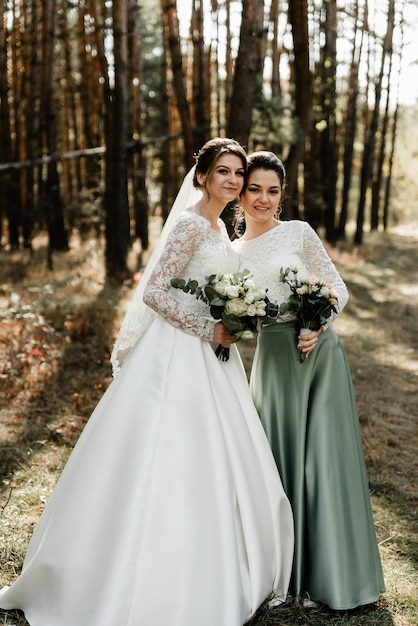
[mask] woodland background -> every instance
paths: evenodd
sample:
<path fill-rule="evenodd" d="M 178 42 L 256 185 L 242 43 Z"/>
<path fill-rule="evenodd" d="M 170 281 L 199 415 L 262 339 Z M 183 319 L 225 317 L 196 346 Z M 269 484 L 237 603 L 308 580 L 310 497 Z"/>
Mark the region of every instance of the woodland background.
<path fill-rule="evenodd" d="M 48 266 L 52 268 L 54 251 L 67 250 L 72 231 L 93 228 L 106 239 L 106 276 L 120 279 L 128 275 L 127 256 L 135 241 L 145 251 L 149 245 L 148 216 L 158 213 L 165 218 L 184 172 L 193 164 L 193 155 L 207 139 L 218 134 L 234 137 L 250 150 L 260 147 L 278 152 L 287 166 L 288 184 L 284 216 L 306 218 L 330 243 L 346 238 L 349 220 L 355 222 L 354 243 L 361 244 L 365 229 L 385 229 L 392 218 L 390 200 L 399 117 L 404 111 L 399 95 L 405 52 L 410 50 L 416 30 L 418 9 L 414 0 L 218 0 L 122 0 L 4 0 L 0 6 L 0 210 L 3 244 L 13 249 L 31 247 L 34 235 L 42 229 L 48 233 Z"/>
<path fill-rule="evenodd" d="M 353 612 L 307 611 L 295 606 L 269 611 L 262 606 L 252 626 L 414 626 L 418 621 L 416 598 L 418 559 L 417 377 L 418 373 L 418 79 L 404 80 L 417 65 L 418 7 L 415 0 L 291 0 L 118 0 L 4 0 L 0 5 L 0 491 L 0 587 L 13 581 L 20 571 L 30 534 L 77 438 L 111 378 L 108 356 L 129 300 L 183 176 L 193 162 L 193 155 L 211 135 L 234 136 L 249 149 L 266 148 L 277 152 L 286 163 L 289 179 L 283 217 L 306 219 L 318 231 L 349 289 L 350 302 L 335 324 L 347 350 L 356 389 L 376 527 L 388 591 L 378 604 Z M 22 613 L 0 611 L 0 624 L 27 626 Z M 248 373 L 254 345 L 238 344 Z"/>

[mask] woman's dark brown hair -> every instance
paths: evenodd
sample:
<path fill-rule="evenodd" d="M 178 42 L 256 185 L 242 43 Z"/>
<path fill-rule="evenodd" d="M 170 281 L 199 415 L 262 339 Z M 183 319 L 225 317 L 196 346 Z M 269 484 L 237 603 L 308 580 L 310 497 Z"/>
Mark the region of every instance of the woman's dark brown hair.
<path fill-rule="evenodd" d="M 199 189 L 200 185 L 197 179 L 197 174 L 207 174 L 211 172 L 219 158 L 225 154 L 231 154 L 235 155 L 241 159 L 242 164 L 244 171 L 244 175 L 246 175 L 247 169 L 247 156 L 243 147 L 235 140 L 227 138 L 213 138 L 205 143 L 196 156 L 196 167 L 193 181 L 193 185 Z"/>

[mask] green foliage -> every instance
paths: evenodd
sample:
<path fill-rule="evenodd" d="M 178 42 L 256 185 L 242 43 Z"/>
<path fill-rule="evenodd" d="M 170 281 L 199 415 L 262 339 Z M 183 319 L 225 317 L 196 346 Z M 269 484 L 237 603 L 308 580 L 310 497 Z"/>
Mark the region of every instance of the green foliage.
<path fill-rule="evenodd" d="M 161 99 L 162 95 L 161 81 L 163 56 L 164 52 L 163 31 L 161 8 L 152 0 L 142 2 L 140 18 L 142 78 L 141 89 L 143 100 L 143 119 L 147 137 L 162 135 L 162 118 L 163 108 Z"/>
<path fill-rule="evenodd" d="M 277 146 L 290 145 L 297 141 L 301 132 L 297 119 L 294 118 L 292 104 L 281 97 L 274 97 L 268 98 L 262 95 L 253 110 L 252 125 L 252 137 L 254 149 L 261 145 L 263 149 L 268 149 L 277 150 Z"/>

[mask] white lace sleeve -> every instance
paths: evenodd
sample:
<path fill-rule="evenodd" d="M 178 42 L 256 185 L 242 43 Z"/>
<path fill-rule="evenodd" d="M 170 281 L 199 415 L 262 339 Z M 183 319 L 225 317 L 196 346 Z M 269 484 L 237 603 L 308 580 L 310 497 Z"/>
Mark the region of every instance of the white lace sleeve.
<path fill-rule="evenodd" d="M 170 279 L 183 276 L 185 268 L 198 247 L 200 239 L 204 234 L 196 221 L 192 219 L 181 219 L 174 227 L 167 240 L 163 253 L 157 262 L 146 286 L 143 299 L 146 304 L 173 325 L 189 334 L 196 335 L 205 340 L 212 341 L 216 321 L 210 318 L 209 311 L 206 306 L 206 315 L 197 313 L 190 299 L 190 307 L 186 298 L 193 298 L 188 294 L 180 299 L 174 297 Z"/>
<path fill-rule="evenodd" d="M 316 232 L 305 221 L 304 226 L 302 255 L 304 264 L 311 274 L 322 280 L 332 287 L 336 292 L 338 297 L 337 306 L 336 306 L 339 315 L 347 303 L 349 298 L 347 287 L 339 274 L 334 264 L 327 253 L 322 242 Z M 324 325 L 324 331 L 335 318 L 337 314 L 332 313 L 326 325 Z"/>

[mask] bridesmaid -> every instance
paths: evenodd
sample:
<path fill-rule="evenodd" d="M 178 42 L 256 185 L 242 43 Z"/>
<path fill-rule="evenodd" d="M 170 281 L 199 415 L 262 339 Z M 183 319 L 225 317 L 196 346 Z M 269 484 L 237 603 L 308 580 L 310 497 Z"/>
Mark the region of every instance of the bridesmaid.
<path fill-rule="evenodd" d="M 347 289 L 317 235 L 307 223 L 299 220 L 280 221 L 280 203 L 285 183 L 285 172 L 282 162 L 271 152 L 259 151 L 248 156 L 248 182 L 241 195 L 242 209 L 240 215 L 242 236 L 233 243 L 241 258 L 241 267 L 250 267 L 257 282 L 268 288 L 269 298 L 279 303 L 285 302 L 290 294 L 290 288 L 280 281 L 280 267 L 297 268 L 300 277 L 315 276 L 332 287 L 338 295 L 337 310 L 319 330 L 303 337 L 296 337 L 294 313 L 287 313 L 265 325 L 260 331 L 251 374 L 251 389 L 255 403 L 270 442 L 284 487 L 293 508 L 295 527 L 295 552 L 290 590 L 291 595 L 309 607 L 321 602 L 336 610 L 345 610 L 376 601 L 384 590 L 384 582 L 372 515 L 363 449 L 351 375 L 344 350 L 332 325 L 333 318 L 342 310 L 348 299 Z M 298 359 L 298 349 L 306 356 L 301 364 Z"/>

